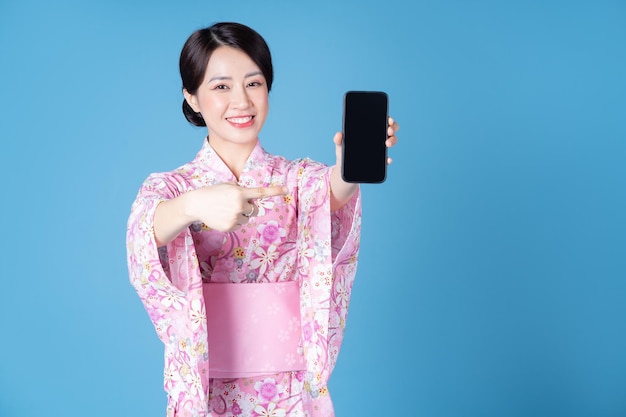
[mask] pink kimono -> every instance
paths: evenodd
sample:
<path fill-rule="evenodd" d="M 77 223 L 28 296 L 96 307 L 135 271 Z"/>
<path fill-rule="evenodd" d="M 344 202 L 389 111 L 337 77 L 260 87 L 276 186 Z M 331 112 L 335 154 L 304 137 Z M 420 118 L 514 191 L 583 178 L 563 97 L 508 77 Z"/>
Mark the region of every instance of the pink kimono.
<path fill-rule="evenodd" d="M 183 417 L 234 416 L 292 416 L 326 417 L 334 415 L 327 384 L 337 358 L 343 337 L 352 285 L 356 271 L 361 219 L 360 196 L 358 192 L 341 210 L 330 213 L 330 167 L 305 159 L 291 161 L 269 154 L 258 143 L 250 156 L 239 181 L 241 187 L 287 186 L 290 194 L 255 201 L 259 214 L 235 232 L 221 233 L 200 224 L 194 224 L 165 247 L 157 248 L 153 232 L 153 215 L 158 202 L 173 198 L 187 191 L 219 183 L 237 181 L 206 140 L 204 144 L 194 160 L 171 172 L 150 175 L 143 184 L 132 207 L 127 233 L 127 247 L 130 281 L 137 291 L 165 347 L 164 387 L 168 395 L 167 415 Z M 217 283 L 248 285 L 252 283 L 286 283 L 293 287 L 293 281 L 298 283 L 301 322 L 272 328 L 278 338 L 287 337 L 290 330 L 299 329 L 304 369 L 227 379 L 214 377 L 209 372 L 211 360 L 206 310 L 203 287 Z M 260 349 L 254 345 L 249 350 Z"/>

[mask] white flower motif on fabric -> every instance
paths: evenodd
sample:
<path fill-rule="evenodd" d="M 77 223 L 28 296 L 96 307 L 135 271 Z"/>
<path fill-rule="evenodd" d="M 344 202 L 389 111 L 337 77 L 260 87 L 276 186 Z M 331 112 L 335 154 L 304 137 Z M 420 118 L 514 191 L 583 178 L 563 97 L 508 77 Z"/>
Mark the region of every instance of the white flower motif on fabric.
<path fill-rule="evenodd" d="M 204 262 L 200 262 L 200 269 L 202 278 L 207 280 L 211 278 L 212 273 L 213 269 L 211 265 L 209 263 L 202 261 Z"/>
<path fill-rule="evenodd" d="M 308 246 L 306 242 L 302 240 L 298 245 L 298 256 L 300 263 L 300 268 L 305 271 L 309 266 L 310 262 L 310 258 L 314 258 L 315 252 L 312 248 Z"/>
<path fill-rule="evenodd" d="M 195 299 L 191 302 L 190 309 L 190 317 L 192 325 L 192 328 L 194 331 L 204 324 L 206 324 L 206 315 L 202 310 L 202 306 L 200 300 Z"/>
<path fill-rule="evenodd" d="M 157 291 L 161 299 L 161 303 L 166 307 L 172 307 L 176 310 L 182 310 L 185 300 L 181 297 L 171 291 L 163 290 L 161 289 Z"/>
<path fill-rule="evenodd" d="M 193 395 L 199 395 L 202 391 L 203 390 L 201 381 L 200 376 L 198 373 L 194 372 L 195 373 L 190 374 L 188 379 L 190 380 L 190 393 Z"/>
<path fill-rule="evenodd" d="M 263 417 L 284 417 L 287 415 L 287 411 L 282 408 L 276 408 L 276 403 L 269 403 L 266 408 L 260 404 L 254 407 L 254 412 Z"/>
<path fill-rule="evenodd" d="M 259 269 L 260 275 L 263 275 L 269 266 L 273 265 L 274 261 L 277 259 L 279 254 L 275 245 L 270 245 L 266 250 L 260 246 L 255 249 L 255 254 L 259 257 L 252 260 L 250 264 L 252 268 Z"/>
<path fill-rule="evenodd" d="M 266 210 L 270 210 L 274 208 L 275 204 L 271 199 L 258 199 L 260 200 L 255 200 L 255 203 L 257 207 L 258 211 L 257 216 L 260 217 L 264 216 L 266 214 Z"/>
<path fill-rule="evenodd" d="M 335 294 L 337 305 L 347 309 L 349 303 L 350 291 L 343 281 L 335 283 L 336 296 Z"/>
<path fill-rule="evenodd" d="M 180 379 L 179 375 L 176 371 L 175 367 L 170 363 L 167 367 L 164 372 L 164 384 L 166 387 L 170 387 L 176 384 Z"/>

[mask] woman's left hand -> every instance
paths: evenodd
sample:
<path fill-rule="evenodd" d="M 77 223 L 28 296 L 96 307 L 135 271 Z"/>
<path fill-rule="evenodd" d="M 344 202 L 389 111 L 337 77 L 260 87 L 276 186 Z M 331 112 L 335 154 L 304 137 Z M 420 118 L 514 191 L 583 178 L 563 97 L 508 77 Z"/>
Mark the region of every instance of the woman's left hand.
<path fill-rule="evenodd" d="M 342 144 L 343 136 L 341 132 L 337 132 L 333 139 L 336 146 L 336 164 L 333 168 L 331 179 L 331 210 L 336 210 L 342 207 L 348 201 L 358 188 L 358 184 L 354 183 L 348 183 L 344 181 L 341 174 L 342 160 Z M 399 126 L 392 117 L 388 117 L 388 124 L 386 144 L 387 148 L 395 146 L 397 142 L 396 132 L 399 130 Z M 386 164 L 391 164 L 392 160 L 389 156 Z"/>
<path fill-rule="evenodd" d="M 387 128 L 388 139 L 386 140 L 386 144 L 387 148 L 390 148 L 397 144 L 397 140 L 396 133 L 400 127 L 398 123 L 390 116 L 388 119 L 388 130 Z M 389 156 L 386 163 L 391 165 L 392 160 Z"/>
<path fill-rule="evenodd" d="M 398 140 L 396 134 L 400 127 L 398 123 L 390 116 L 388 119 L 387 139 L 385 143 L 388 149 L 396 145 Z M 334 136 L 333 140 L 336 146 L 336 166 L 341 168 L 342 160 L 342 143 L 343 137 L 342 133 L 338 132 Z M 387 159 L 387 164 L 391 164 L 392 160 L 389 156 Z"/>

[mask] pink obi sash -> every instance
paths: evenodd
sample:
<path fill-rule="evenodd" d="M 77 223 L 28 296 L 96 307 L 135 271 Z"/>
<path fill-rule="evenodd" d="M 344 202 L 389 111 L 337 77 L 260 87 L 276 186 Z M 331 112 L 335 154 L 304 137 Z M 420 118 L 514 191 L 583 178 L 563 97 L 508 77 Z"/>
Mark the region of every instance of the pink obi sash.
<path fill-rule="evenodd" d="M 209 378 L 233 378 L 250 377 L 305 369 L 305 363 L 301 341 L 301 326 L 299 284 L 295 281 L 270 283 L 203 283 L 203 291 L 205 300 L 208 330 L 209 362 Z"/>

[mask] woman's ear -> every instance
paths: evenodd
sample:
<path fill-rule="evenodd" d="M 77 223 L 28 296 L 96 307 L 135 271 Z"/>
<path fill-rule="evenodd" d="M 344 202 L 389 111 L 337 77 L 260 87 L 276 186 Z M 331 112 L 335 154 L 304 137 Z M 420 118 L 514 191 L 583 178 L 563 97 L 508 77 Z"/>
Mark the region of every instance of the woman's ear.
<path fill-rule="evenodd" d="M 187 89 L 183 89 L 183 94 L 185 99 L 191 108 L 197 113 L 201 112 L 200 111 L 197 100 L 196 96 L 189 93 Z"/>

